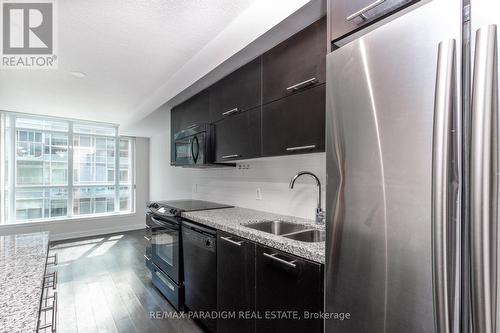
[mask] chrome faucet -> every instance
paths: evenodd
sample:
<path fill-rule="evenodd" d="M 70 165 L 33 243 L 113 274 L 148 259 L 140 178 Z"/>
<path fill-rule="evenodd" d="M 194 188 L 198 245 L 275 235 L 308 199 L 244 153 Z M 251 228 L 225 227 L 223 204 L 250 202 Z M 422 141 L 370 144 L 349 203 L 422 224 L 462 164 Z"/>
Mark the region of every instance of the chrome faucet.
<path fill-rule="evenodd" d="M 290 190 L 294 188 L 295 181 L 301 176 L 305 175 L 309 175 L 315 179 L 318 191 L 317 200 L 317 206 L 315 212 L 315 222 L 318 224 L 323 224 L 325 221 L 325 213 L 323 209 L 321 207 L 321 183 L 318 177 L 314 174 L 308 171 L 302 171 L 298 173 L 291 179 L 289 186 Z"/>

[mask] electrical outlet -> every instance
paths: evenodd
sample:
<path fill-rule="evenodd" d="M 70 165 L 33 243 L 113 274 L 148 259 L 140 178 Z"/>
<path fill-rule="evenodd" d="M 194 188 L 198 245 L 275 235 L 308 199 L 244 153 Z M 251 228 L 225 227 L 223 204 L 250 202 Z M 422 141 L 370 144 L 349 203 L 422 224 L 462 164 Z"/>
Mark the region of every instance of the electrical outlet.
<path fill-rule="evenodd" d="M 262 200 L 262 193 L 260 188 L 257 188 L 256 191 L 256 200 Z"/>

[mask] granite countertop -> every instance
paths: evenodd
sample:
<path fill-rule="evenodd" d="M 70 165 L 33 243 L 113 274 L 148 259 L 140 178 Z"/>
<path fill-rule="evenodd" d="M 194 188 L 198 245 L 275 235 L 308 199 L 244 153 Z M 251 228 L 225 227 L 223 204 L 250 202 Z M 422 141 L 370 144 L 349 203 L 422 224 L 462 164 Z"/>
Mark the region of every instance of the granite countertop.
<path fill-rule="evenodd" d="M 12 333 L 19 332 L 35 332 L 39 315 L 39 307 L 43 289 L 43 281 L 49 242 L 49 232 L 39 232 L 37 233 L 23 234 L 0 236 L 0 331 Z"/>
<path fill-rule="evenodd" d="M 325 242 L 310 243 L 293 240 L 280 236 L 249 228 L 245 226 L 245 224 L 267 220 L 282 220 L 302 224 L 306 224 L 312 229 L 325 229 L 325 225 L 317 225 L 311 220 L 248 209 L 236 207 L 222 209 L 208 210 L 189 212 L 183 212 L 182 217 L 195 222 L 245 238 L 270 247 L 320 263 L 325 263 Z"/>

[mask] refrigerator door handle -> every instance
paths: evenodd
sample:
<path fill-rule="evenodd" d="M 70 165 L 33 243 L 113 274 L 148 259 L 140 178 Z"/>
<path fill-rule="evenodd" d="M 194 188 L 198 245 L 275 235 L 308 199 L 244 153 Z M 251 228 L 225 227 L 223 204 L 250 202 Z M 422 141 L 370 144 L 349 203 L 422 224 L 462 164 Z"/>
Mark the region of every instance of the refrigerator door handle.
<path fill-rule="evenodd" d="M 472 118 L 471 141 L 471 236 L 471 288 L 473 332 L 478 333 L 491 333 L 498 332 L 495 323 L 496 319 L 497 277 L 497 238 L 498 166 L 498 156 L 499 142 L 498 135 L 497 52 L 497 25 L 487 25 L 477 30 L 476 37 L 471 108 Z"/>
<path fill-rule="evenodd" d="M 453 274 L 453 266 L 451 262 L 450 251 L 451 238 L 453 234 L 449 223 L 453 204 L 450 200 L 450 181 L 452 174 L 452 125 L 455 103 L 456 41 L 452 39 L 439 42 L 438 53 L 434 107 L 433 153 L 432 168 L 432 267 L 434 308 L 436 333 L 449 333 L 451 325 L 450 318 L 450 293 L 452 289 L 449 285 L 450 278 Z"/>

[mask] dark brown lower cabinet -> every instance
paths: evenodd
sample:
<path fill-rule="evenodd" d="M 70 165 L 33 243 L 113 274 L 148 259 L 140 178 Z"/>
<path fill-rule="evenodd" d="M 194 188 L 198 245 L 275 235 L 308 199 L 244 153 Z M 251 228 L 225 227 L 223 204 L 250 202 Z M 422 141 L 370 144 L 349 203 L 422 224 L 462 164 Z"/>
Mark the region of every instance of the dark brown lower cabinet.
<path fill-rule="evenodd" d="M 215 153 L 217 162 L 226 162 L 232 160 L 253 158 L 261 156 L 261 108 L 259 107 L 248 111 L 233 115 L 215 123 Z"/>
<path fill-rule="evenodd" d="M 219 318 L 217 325 L 217 332 L 220 333 L 255 333 L 255 320 L 251 318 L 252 313 L 255 309 L 255 250 L 256 246 L 253 242 L 222 232 L 218 232 L 217 249 L 218 253 L 217 272 L 218 296 L 217 300 L 219 313 L 235 313 L 235 318 Z"/>
<path fill-rule="evenodd" d="M 325 85 L 323 84 L 286 97 L 263 106 L 262 115 L 262 136 L 263 156 L 271 156 L 293 154 L 299 154 L 315 152 L 321 152 L 325 150 L 325 119 L 326 111 L 325 106 L 326 102 L 325 89 Z"/>
<path fill-rule="evenodd" d="M 264 318 L 256 321 L 256 333 L 292 333 L 297 332 L 320 333 L 323 329 L 323 321 L 319 319 L 305 319 L 306 315 L 314 313 L 319 314 L 323 307 L 323 268 L 321 264 L 316 263 L 263 246 L 257 246 L 256 257 L 256 309 Z"/>

